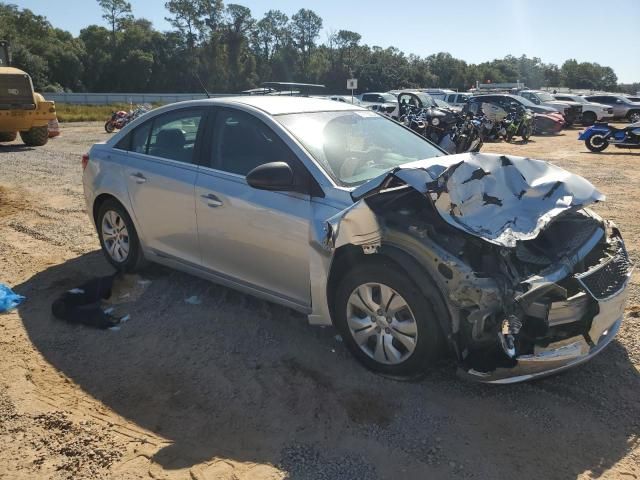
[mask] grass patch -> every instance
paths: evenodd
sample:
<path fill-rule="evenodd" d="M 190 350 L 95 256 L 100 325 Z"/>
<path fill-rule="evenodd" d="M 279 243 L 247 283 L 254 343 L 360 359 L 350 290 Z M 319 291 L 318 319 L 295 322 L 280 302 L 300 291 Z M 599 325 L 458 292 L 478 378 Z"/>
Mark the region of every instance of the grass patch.
<path fill-rule="evenodd" d="M 60 103 L 56 103 L 57 118 L 61 122 L 107 121 L 110 117 L 112 112 L 122 110 L 129 111 L 131 107 L 129 104 L 95 105 L 80 105 Z M 160 104 L 153 104 L 153 109 Z"/>

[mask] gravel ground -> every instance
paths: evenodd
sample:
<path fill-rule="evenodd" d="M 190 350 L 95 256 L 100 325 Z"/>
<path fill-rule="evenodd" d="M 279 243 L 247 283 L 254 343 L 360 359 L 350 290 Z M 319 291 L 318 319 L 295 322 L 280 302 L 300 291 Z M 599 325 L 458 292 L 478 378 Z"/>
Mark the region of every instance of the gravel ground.
<path fill-rule="evenodd" d="M 541 479 L 640 479 L 640 274 L 634 273 L 625 323 L 616 341 L 590 363 L 564 374 L 527 384 L 497 387 L 469 383 L 456 378 L 454 364 L 446 361 L 419 381 L 399 382 L 375 376 L 352 360 L 332 328 L 310 328 L 301 314 L 177 272 L 155 266 L 127 281 L 116 294 L 118 310 L 132 318 L 117 331 L 99 331 L 58 322 L 50 316 L 50 303 L 58 294 L 96 275 L 110 273 L 83 205 L 80 159 L 92 143 L 106 138 L 99 123 L 62 125 L 62 136 L 35 150 L 16 143 L 0 147 L 0 279 L 28 298 L 20 309 L 0 317 L 0 479 L 54 478 L 271 479 L 502 478 Z M 587 177 L 608 196 L 608 201 L 595 209 L 620 225 L 636 264 L 640 259 L 640 154 L 611 149 L 606 154 L 590 155 L 576 139 L 576 129 L 555 137 L 536 137 L 525 145 L 488 144 L 483 150 L 547 159 Z M 197 294 L 200 305 L 184 301 Z"/>

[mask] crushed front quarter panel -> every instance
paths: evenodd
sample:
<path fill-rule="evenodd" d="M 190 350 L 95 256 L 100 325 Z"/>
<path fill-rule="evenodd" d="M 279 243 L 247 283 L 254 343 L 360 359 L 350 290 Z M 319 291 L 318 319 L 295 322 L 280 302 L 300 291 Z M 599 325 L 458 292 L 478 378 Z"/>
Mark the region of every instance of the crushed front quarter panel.
<path fill-rule="evenodd" d="M 400 166 L 362 185 L 351 192 L 354 203 L 330 218 L 315 217 L 312 242 L 312 314 L 308 317 L 312 323 L 330 324 L 327 296 L 327 283 L 335 250 L 346 245 L 360 246 L 366 254 L 376 253 L 394 238 L 391 231 L 387 231 L 382 216 L 393 215 L 392 211 L 373 210 L 373 197 L 384 191 L 409 187 L 420 193 L 446 223 L 463 232 L 498 246 L 505 255 L 522 241 L 533 240 L 557 217 L 566 211 L 575 211 L 606 198 L 587 180 L 546 162 L 520 157 L 487 154 L 467 153 L 414 162 Z M 466 320 L 474 325 L 473 337 L 481 337 L 485 318 L 504 309 L 507 304 L 525 306 L 540 296 L 548 285 L 564 290 L 555 283 L 572 274 L 574 265 L 602 240 L 605 227 L 594 230 L 573 255 L 565 257 L 533 277 L 520 279 L 521 285 L 528 284 L 529 288 L 519 291 L 504 289 L 491 278 L 476 278 L 469 266 L 457 260 L 448 262 L 443 261 L 450 254 L 438 255 L 439 245 L 427 236 L 423 238 L 416 258 L 431 258 L 454 270 L 445 286 L 439 285 L 450 309 L 453 335 L 457 334 L 456 313 L 466 311 Z M 624 300 L 624 285 L 616 285 L 617 302 L 599 302 L 600 314 L 595 317 L 590 331 L 563 341 L 556 341 L 543 348 L 536 346 L 532 353 L 520 354 L 513 359 L 511 368 L 499 367 L 491 372 L 482 373 L 472 368 L 466 371 L 466 377 L 488 382 L 507 383 L 524 380 L 560 371 L 588 360 L 610 342 L 619 327 Z M 571 323 L 570 319 L 562 319 L 551 327 Z M 468 278 L 469 288 L 457 278 Z"/>

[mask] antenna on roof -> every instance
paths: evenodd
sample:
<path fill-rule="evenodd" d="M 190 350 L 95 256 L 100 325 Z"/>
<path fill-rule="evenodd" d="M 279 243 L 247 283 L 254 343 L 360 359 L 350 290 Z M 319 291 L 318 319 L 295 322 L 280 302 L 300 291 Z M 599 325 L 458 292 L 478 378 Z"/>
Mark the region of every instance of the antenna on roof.
<path fill-rule="evenodd" d="M 210 94 L 207 90 L 204 84 L 201 79 L 197 73 L 195 73 L 195 75 L 200 84 L 201 87 L 204 91 L 208 99 L 209 98 L 210 100 L 211 96 Z"/>

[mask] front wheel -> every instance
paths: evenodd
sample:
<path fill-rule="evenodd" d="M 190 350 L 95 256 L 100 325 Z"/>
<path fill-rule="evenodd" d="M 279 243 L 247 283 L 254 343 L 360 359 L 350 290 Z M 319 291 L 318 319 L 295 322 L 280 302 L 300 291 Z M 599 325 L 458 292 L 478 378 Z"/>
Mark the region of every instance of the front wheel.
<path fill-rule="evenodd" d="M 632 123 L 635 123 L 640 121 L 640 111 L 632 111 L 627 115 L 627 119 Z"/>
<path fill-rule="evenodd" d="M 134 272 L 140 268 L 144 260 L 137 232 L 130 217 L 122 205 L 113 198 L 104 202 L 99 209 L 96 221 L 100 243 L 105 257 L 117 270 L 125 272 Z"/>
<path fill-rule="evenodd" d="M 111 134 L 112 133 L 115 131 L 115 127 L 113 122 L 110 120 L 106 122 L 104 127 L 106 132 Z"/>
<path fill-rule="evenodd" d="M 335 324 L 353 355 L 366 367 L 375 371 L 391 375 L 408 375 L 418 373 L 434 363 L 439 355 L 443 343 L 433 304 L 408 276 L 394 265 L 381 262 L 355 266 L 340 282 L 335 295 L 334 314 Z"/>
<path fill-rule="evenodd" d="M 531 133 L 530 127 L 526 126 L 522 128 L 521 136 L 524 141 L 526 142 L 530 139 Z"/>
<path fill-rule="evenodd" d="M 607 140 L 603 135 L 599 134 L 595 134 L 585 140 L 585 144 L 588 149 L 593 152 L 601 152 L 607 148 L 609 144 Z"/>
<path fill-rule="evenodd" d="M 45 145 L 48 141 L 48 126 L 44 126 L 40 127 L 32 127 L 29 131 L 20 131 L 20 136 L 26 146 L 41 146 Z"/>

